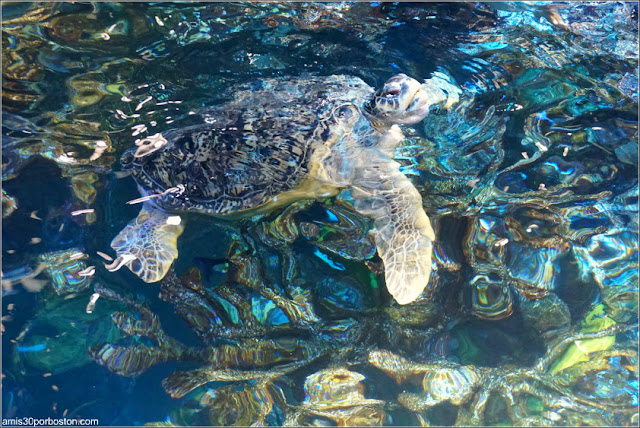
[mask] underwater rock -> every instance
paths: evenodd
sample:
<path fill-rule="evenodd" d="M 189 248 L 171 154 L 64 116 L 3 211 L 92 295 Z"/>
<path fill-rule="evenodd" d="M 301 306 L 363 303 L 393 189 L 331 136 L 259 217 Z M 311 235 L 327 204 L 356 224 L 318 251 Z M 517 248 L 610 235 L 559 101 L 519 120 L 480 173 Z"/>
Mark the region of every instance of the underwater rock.
<path fill-rule="evenodd" d="M 526 298 L 519 299 L 519 310 L 523 317 L 526 324 L 545 337 L 559 330 L 567 329 L 571 323 L 571 316 L 568 305 L 563 301 L 554 293 L 550 292 L 544 297 L 538 300 L 530 300 Z"/>
<path fill-rule="evenodd" d="M 488 274 L 480 274 L 475 276 L 470 280 L 469 285 L 471 296 L 471 309 L 474 315 L 481 319 L 495 321 L 506 318 L 512 315 L 513 311 L 513 296 L 509 286 L 505 284 L 495 272 L 488 272 Z"/>
<path fill-rule="evenodd" d="M 397 383 L 401 383 L 410 377 L 420 372 L 422 367 L 420 365 L 416 365 L 405 358 L 386 350 L 374 350 L 369 353 L 368 358 L 369 363 L 375 367 L 385 372 L 389 376 L 395 379 Z"/>
<path fill-rule="evenodd" d="M 72 249 L 40 254 L 39 262 L 46 266 L 44 270 L 51 278 L 54 291 L 59 295 L 82 291 L 88 288 L 92 282 L 92 276 L 83 275 L 87 268 L 86 263 L 82 260 L 87 260 L 88 256 L 79 249 L 75 248 Z"/>
<path fill-rule="evenodd" d="M 267 222 L 261 222 L 258 227 L 258 235 L 265 244 L 274 247 L 279 247 L 285 244 L 291 244 L 299 235 L 298 227 L 293 217 L 298 212 L 305 209 L 314 202 L 310 200 L 301 200 L 293 203 L 283 210 L 273 221 Z"/>
<path fill-rule="evenodd" d="M 189 353 L 189 349 L 179 342 L 165 334 L 156 315 L 151 312 L 144 304 L 136 303 L 108 289 L 99 288 L 95 291 L 107 299 L 112 299 L 133 308 L 138 312 L 137 316 L 122 312 L 115 312 L 111 314 L 112 323 L 123 333 L 135 339 L 138 344 L 127 346 L 120 346 L 107 342 L 98 343 L 89 349 L 89 356 L 96 362 L 111 371 L 123 376 L 135 376 L 143 372 L 157 363 L 176 360 Z M 155 342 L 154 346 L 148 346 L 142 338 L 147 338 Z"/>
<path fill-rule="evenodd" d="M 18 206 L 16 199 L 10 195 L 2 188 L 2 218 L 4 219 L 8 217 L 17 210 Z"/>
<path fill-rule="evenodd" d="M 318 408 L 329 409 L 354 406 L 359 405 L 379 405 L 384 403 L 379 400 L 364 399 L 362 388 L 360 384 L 365 378 L 363 375 L 343 368 L 336 368 L 334 369 L 327 369 L 308 376 L 304 383 L 305 399 L 303 404 L 309 407 Z"/>
<path fill-rule="evenodd" d="M 268 426 L 281 425 L 279 422 L 282 417 L 282 410 L 286 405 L 284 394 L 280 386 L 267 382 L 259 382 L 254 385 L 238 390 L 236 385 L 230 385 L 218 388 L 214 392 L 214 397 L 206 403 L 210 424 L 216 426 Z"/>
<path fill-rule="evenodd" d="M 173 373 L 163 380 L 163 388 L 174 398 L 181 398 L 195 389 L 206 384 L 213 382 L 235 382 L 250 381 L 258 379 L 261 383 L 270 382 L 291 370 L 298 367 L 298 364 L 291 364 L 280 369 L 262 370 L 254 370 L 218 369 L 217 365 L 189 371 L 179 371 Z"/>
<path fill-rule="evenodd" d="M 100 341 L 109 340 L 118 340 L 120 336 L 118 330 L 107 323 L 102 322 L 103 317 L 118 306 L 111 302 L 100 302 L 96 310 L 90 314 L 86 313 L 85 308 L 89 296 L 86 292 L 75 295 L 58 296 L 54 295 L 46 300 L 44 306 L 39 310 L 34 319 L 29 322 L 19 336 L 14 351 L 14 358 L 22 368 L 23 372 L 28 375 L 47 373 L 58 374 L 88 364 L 90 360 L 87 351 L 91 346 Z M 47 335 L 47 331 L 54 332 Z"/>
<path fill-rule="evenodd" d="M 638 144 L 634 142 L 629 142 L 614 149 L 614 152 L 617 158 L 621 161 L 632 165 L 638 168 L 638 155 L 639 151 Z"/>
<path fill-rule="evenodd" d="M 604 52 L 622 59 L 638 59 L 636 35 L 638 31 L 638 25 L 637 21 L 638 11 L 637 5 L 620 2 L 615 3 L 599 4 L 594 8 L 587 4 L 583 5 L 577 4 L 570 7 L 558 9 L 569 31 L 581 37 L 576 37 L 572 42 L 582 47 L 590 51 L 596 47 L 596 52 Z M 606 36 L 613 33 L 617 34 L 614 39 Z"/>
<path fill-rule="evenodd" d="M 471 366 L 464 366 L 453 368 L 435 368 L 425 372 L 422 384 L 424 394 L 416 394 L 405 392 L 398 396 L 399 403 L 411 410 L 415 412 L 421 412 L 445 401 L 447 401 L 454 405 L 460 405 L 465 403 L 470 399 L 479 383 L 481 379 L 476 373 Z"/>
<path fill-rule="evenodd" d="M 612 348 L 610 339 L 616 330 L 596 316 L 601 313 L 601 309 L 596 308 L 587 318 L 585 326 L 581 332 L 566 332 L 552 341 L 546 355 L 532 368 L 520 368 L 509 366 L 490 368 L 486 367 L 462 366 L 443 361 L 432 364 L 416 363 L 386 350 L 372 350 L 368 356 L 369 363 L 382 371 L 398 383 L 406 386 L 418 382 L 422 385 L 423 393 L 401 392 L 397 398 L 399 403 L 416 414 L 417 421 L 426 420 L 428 410 L 445 400 L 458 407 L 455 425 L 481 425 L 504 423 L 513 424 L 560 425 L 577 420 L 576 410 L 585 412 L 587 421 L 599 414 L 599 420 L 611 422 L 619 417 L 628 417 L 633 411 L 633 390 L 630 386 L 638 371 L 633 362 L 637 361 L 637 352 L 631 349 L 627 343 L 618 348 Z M 582 342 L 591 353 L 585 358 L 575 358 L 576 353 L 571 351 L 577 341 Z M 583 382 L 583 391 L 577 396 L 574 389 L 579 382 Z M 501 411 L 498 417 L 494 411 L 501 406 L 506 406 L 506 411 Z M 610 379 L 609 387 L 603 389 L 602 379 Z M 537 406 L 531 406 L 532 400 L 537 402 Z"/>
<path fill-rule="evenodd" d="M 113 50 L 122 52 L 135 38 L 147 35 L 149 28 L 149 24 L 143 15 L 139 14 L 135 8 L 123 8 L 117 4 L 93 5 L 92 14 L 82 13 L 68 13 L 60 14 L 47 21 L 43 26 L 48 35 L 50 40 L 59 44 L 77 49 L 87 50 L 92 49 L 102 49 L 106 46 Z M 121 19 L 114 17 L 119 15 Z"/>
<path fill-rule="evenodd" d="M 301 235 L 313 245 L 344 258 L 354 260 L 366 260 L 372 258 L 376 251 L 375 245 L 367 232 L 370 228 L 370 220 L 364 218 L 358 214 L 352 206 L 339 199 L 335 199 L 332 205 L 326 203 L 322 206 L 327 220 L 314 219 L 312 222 L 300 221 L 299 226 Z"/>
<path fill-rule="evenodd" d="M 91 206 L 94 202 L 97 195 L 97 191 L 94 184 L 98 181 L 98 176 L 93 172 L 78 172 L 73 175 L 71 179 L 71 183 L 74 194 L 79 200 L 88 206 Z M 96 216 L 94 210 L 86 213 L 84 218 L 88 224 L 94 223 L 96 220 Z M 105 149 L 107 144 L 103 143 Z M 99 150 L 97 146 L 95 150 Z"/>
<path fill-rule="evenodd" d="M 385 401 L 364 398 L 364 386 L 360 383 L 366 378 L 359 373 L 350 371 L 344 368 L 339 367 L 320 371 L 310 375 L 306 378 L 304 386 L 305 396 L 304 402 L 298 407 L 296 412 L 288 417 L 285 426 L 306 425 L 318 425 L 323 419 L 331 421 L 339 426 L 370 426 L 381 425 L 386 417 L 383 407 Z"/>
<path fill-rule="evenodd" d="M 331 277 L 327 277 L 322 280 L 314 287 L 314 291 L 321 304 L 328 308 L 333 313 L 339 313 L 343 312 L 348 313 L 360 313 L 371 306 L 366 292 L 360 284 L 348 278 L 339 281 Z"/>
<path fill-rule="evenodd" d="M 636 317 L 638 312 L 638 233 L 629 231 L 612 229 L 608 232 L 589 237 L 584 245 L 575 246 L 574 249 L 580 270 L 581 275 L 587 277 L 592 275 L 599 286 L 603 301 L 609 308 L 611 316 L 620 323 Z"/>
<path fill-rule="evenodd" d="M 26 291 L 35 293 L 41 291 L 43 287 L 49 283 L 49 281 L 44 279 L 35 279 L 46 267 L 46 265 L 41 263 L 34 268 L 30 266 L 23 266 L 2 272 L 2 286 L 3 296 L 13 294 L 17 292 L 14 288 L 15 284 L 20 283 Z"/>
<path fill-rule="evenodd" d="M 385 350 L 377 350 L 369 353 L 369 362 L 400 383 L 414 377 L 422 377 L 421 383 L 423 390 L 423 394 L 417 394 L 406 392 L 401 393 L 398 397 L 398 402 L 413 412 L 421 412 L 444 401 L 448 401 L 456 406 L 467 403 L 482 380 L 483 372 L 472 366 L 462 366 L 444 363 L 440 364 L 418 364 Z"/>
<path fill-rule="evenodd" d="M 229 250 L 229 262 L 236 267 L 233 270 L 234 276 L 234 280 L 238 283 L 257 292 L 265 298 L 272 301 L 284 314 L 292 324 L 307 325 L 319 322 L 320 320 L 316 314 L 310 299 L 310 291 L 302 288 L 291 283 L 284 294 L 270 287 L 265 287 L 260 278 L 260 273 L 259 261 L 242 250 L 239 241 L 234 241 Z"/>
<path fill-rule="evenodd" d="M 605 336 L 605 337 L 576 341 L 568 347 L 564 354 L 553 363 L 549 370 L 551 374 L 556 374 L 580 362 L 589 360 L 589 354 L 598 351 L 603 351 L 609 349 L 615 342 L 615 336 Z M 582 323 L 582 327 L 579 331 L 584 333 L 599 332 L 617 324 L 609 317 L 605 315 L 604 309 L 604 305 L 598 305 L 586 316 Z"/>
<path fill-rule="evenodd" d="M 44 78 L 44 70 L 37 58 L 37 52 L 45 43 L 37 37 L 30 37 L 25 30 L 35 23 L 48 19 L 51 15 L 51 5 L 34 7 L 22 16 L 7 20 L 3 20 L 2 41 L 2 69 L 3 81 L 2 88 L 3 110 L 16 111 L 26 111 L 34 109 L 46 96 L 37 83 L 41 82 Z"/>
<path fill-rule="evenodd" d="M 215 381 L 237 381 L 260 378 L 274 378 L 316 359 L 320 354 L 328 352 L 332 346 L 330 337 L 322 337 L 310 342 L 283 334 L 292 329 L 296 321 L 306 320 L 296 327 L 303 330 L 313 329 L 312 319 L 307 318 L 305 309 L 300 313 L 299 295 L 294 293 L 290 300 L 273 290 L 260 288 L 252 283 L 260 278 L 246 276 L 252 268 L 250 263 L 243 263 L 238 277 L 252 290 L 259 291 L 287 314 L 292 324 L 270 326 L 260 323 L 253 312 L 246 295 L 224 286 L 219 287 L 213 292 L 203 287 L 199 273 L 194 267 L 179 279 L 171 271 L 163 281 L 160 297 L 175 305 L 176 311 L 198 335 L 204 346 L 200 347 L 188 347 L 165 334 L 157 317 L 145 305 L 134 302 L 112 291 L 100 288 L 99 293 L 108 298 L 124 302 L 139 314 L 135 317 L 125 313 L 114 313 L 111 318 L 118 328 L 129 336 L 151 339 L 155 344 L 151 346 L 144 342 L 131 346 L 124 346 L 107 343 L 96 345 L 90 351 L 91 357 L 115 373 L 127 376 L 134 376 L 156 364 L 172 360 L 184 360 L 200 362 L 205 368 L 184 372 L 175 372 L 162 383 L 172 396 L 181 397 L 199 386 Z M 237 263 L 239 258 L 246 262 L 250 260 L 248 256 L 234 250 L 232 245 L 232 263 Z"/>

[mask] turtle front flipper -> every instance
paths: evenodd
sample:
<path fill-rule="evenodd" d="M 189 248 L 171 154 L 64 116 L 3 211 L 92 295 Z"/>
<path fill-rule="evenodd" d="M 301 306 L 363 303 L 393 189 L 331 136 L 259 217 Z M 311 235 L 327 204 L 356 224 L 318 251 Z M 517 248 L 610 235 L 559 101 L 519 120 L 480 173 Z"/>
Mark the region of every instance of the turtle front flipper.
<path fill-rule="evenodd" d="M 111 246 L 117 253 L 118 258 L 114 261 L 110 270 L 117 270 L 124 264 L 135 274 L 148 283 L 159 281 L 164 277 L 178 255 L 177 244 L 177 239 L 184 230 L 179 216 L 167 214 L 148 205 L 144 204 L 136 219 L 132 220 L 111 242 Z"/>
<path fill-rule="evenodd" d="M 426 287 L 430 276 L 432 248 L 435 236 L 429 220 L 422 206 L 422 197 L 410 181 L 399 169 L 399 164 L 391 159 L 378 156 L 375 163 L 357 168 L 352 185 L 351 192 L 355 207 L 360 213 L 375 220 L 373 234 L 378 253 L 384 264 L 386 285 L 389 292 L 399 304 L 407 304 L 416 300 Z M 371 159 L 368 154 L 362 153 L 366 158 Z"/>

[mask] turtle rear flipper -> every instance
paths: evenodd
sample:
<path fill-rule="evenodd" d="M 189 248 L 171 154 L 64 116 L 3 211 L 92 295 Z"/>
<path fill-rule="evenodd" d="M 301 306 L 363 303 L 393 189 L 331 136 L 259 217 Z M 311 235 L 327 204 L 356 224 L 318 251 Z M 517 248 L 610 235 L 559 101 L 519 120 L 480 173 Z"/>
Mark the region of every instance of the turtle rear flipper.
<path fill-rule="evenodd" d="M 411 182 L 399 169 L 400 164 L 388 158 L 377 156 L 377 160 L 370 165 L 357 168 L 351 192 L 355 207 L 360 213 L 373 219 L 375 227 L 373 234 L 378 253 L 384 264 L 386 285 L 389 292 L 399 304 L 407 304 L 416 300 L 426 287 L 430 276 L 432 248 L 435 236 L 429 220 L 422 206 L 422 198 Z M 370 155 L 362 153 L 366 158 L 371 159 Z"/>
<path fill-rule="evenodd" d="M 164 277 L 178 255 L 177 240 L 183 230 L 179 217 L 167 214 L 148 205 L 144 204 L 136 219 L 132 220 L 111 242 L 111 246 L 117 253 L 118 257 L 113 265 L 115 270 L 124 264 L 135 274 L 147 283 L 159 281 Z"/>

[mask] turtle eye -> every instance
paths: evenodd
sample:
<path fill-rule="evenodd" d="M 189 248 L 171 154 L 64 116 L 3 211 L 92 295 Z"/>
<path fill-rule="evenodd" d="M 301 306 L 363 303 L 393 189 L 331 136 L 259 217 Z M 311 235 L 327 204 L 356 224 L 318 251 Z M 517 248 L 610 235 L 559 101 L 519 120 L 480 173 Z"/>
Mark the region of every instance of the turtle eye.
<path fill-rule="evenodd" d="M 339 117 L 345 119 L 343 118 L 347 118 L 352 115 L 352 113 L 350 109 L 346 107 L 342 107 L 339 111 L 338 114 Z"/>
<path fill-rule="evenodd" d="M 338 108 L 335 112 L 335 117 L 342 122 L 346 122 L 350 120 L 355 116 L 355 112 L 353 107 L 351 106 L 343 106 Z"/>

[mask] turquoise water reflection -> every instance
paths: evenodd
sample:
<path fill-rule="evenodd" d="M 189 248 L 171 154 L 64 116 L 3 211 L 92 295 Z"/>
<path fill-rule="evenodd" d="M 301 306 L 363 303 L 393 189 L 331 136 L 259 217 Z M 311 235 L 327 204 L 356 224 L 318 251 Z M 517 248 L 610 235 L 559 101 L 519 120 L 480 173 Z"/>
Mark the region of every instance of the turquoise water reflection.
<path fill-rule="evenodd" d="M 137 425 L 159 421 L 181 424 L 504 425 L 631 425 L 637 423 L 638 223 L 638 15 L 636 3 L 308 3 L 3 3 L 3 169 L 3 387 L 3 418 L 44 417 L 98 418 L 103 425 Z M 141 208 L 125 202 L 139 198 L 133 180 L 120 172 L 119 155 L 142 140 L 172 129 L 203 123 L 206 107 L 220 104 L 223 88 L 267 77 L 343 74 L 357 76 L 375 88 L 400 71 L 421 80 L 439 71 L 451 77 L 462 90 L 461 101 L 448 111 L 433 111 L 422 123 L 405 129 L 406 138 L 394 156 L 421 194 L 437 235 L 430 288 L 438 290 L 434 298 L 399 307 L 386 292 L 382 263 L 368 234 L 372 222 L 356 214 L 348 191 L 324 201 L 304 201 L 254 219 L 225 221 L 189 216 L 174 271 L 164 283 L 147 285 L 124 269 L 108 272 L 114 254 L 108 243 Z"/>

